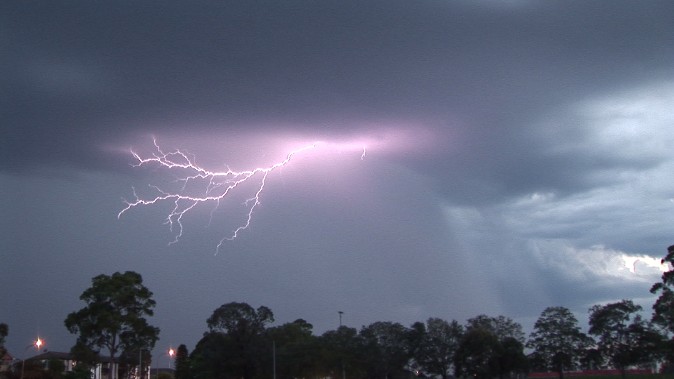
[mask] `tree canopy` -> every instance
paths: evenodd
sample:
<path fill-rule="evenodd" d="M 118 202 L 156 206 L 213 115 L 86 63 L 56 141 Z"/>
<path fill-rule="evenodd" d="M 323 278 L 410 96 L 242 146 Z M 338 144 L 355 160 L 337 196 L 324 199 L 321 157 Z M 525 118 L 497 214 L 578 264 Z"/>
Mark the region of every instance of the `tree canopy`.
<path fill-rule="evenodd" d="M 313 325 L 302 319 L 272 327 L 274 313 L 266 306 L 255 308 L 244 302 L 232 302 L 221 305 L 206 320 L 207 330 L 190 355 L 184 345 L 179 346 L 176 361 L 176 379 L 255 379 L 273 377 L 283 379 L 323 377 L 373 379 L 405 379 L 415 376 L 449 377 L 452 370 L 456 376 L 488 379 L 512 377 L 528 370 L 557 371 L 562 379 L 565 370 L 602 368 L 607 364 L 624 372 L 629 367 L 661 361 L 664 352 L 671 352 L 674 340 L 665 348 L 666 331 L 674 335 L 674 270 L 662 274 L 662 281 L 653 285 L 650 292 L 659 293 L 651 322 L 642 319 L 642 307 L 629 300 L 593 306 L 589 310 L 589 333 L 597 338 L 596 342 L 580 330 L 577 319 L 569 309 L 559 306 L 545 307 L 527 340 L 520 324 L 507 317 L 481 315 L 468 319 L 464 325 L 454 320 L 449 322 L 440 318 L 430 318 L 425 322 L 415 322 L 409 327 L 390 321 L 377 321 L 358 329 L 342 325 L 319 336 L 313 335 Z M 71 352 L 76 355 L 79 367 L 100 361 L 99 351 L 106 348 L 112 360 L 133 367 L 141 354 L 143 363 L 150 362 L 149 352 L 158 338 L 159 329 L 149 325 L 144 317 L 152 316 L 155 303 L 149 290 L 143 285 L 141 276 L 133 272 L 94 276 L 91 286 L 79 297 L 87 306 L 68 315 L 64 323 L 70 332 L 79 336 Z M 674 246 L 670 246 L 663 263 L 674 264 Z M 7 333 L 7 325 L 0 323 L 0 349 Z M 525 346 L 533 350 L 528 357 L 523 354 Z M 112 379 L 118 374 L 113 370 Z"/>
<path fill-rule="evenodd" d="M 261 363 L 260 356 L 269 356 L 271 346 L 266 346 L 265 334 L 267 325 L 274 321 L 273 311 L 263 305 L 255 309 L 246 303 L 236 302 L 231 302 L 219 306 L 207 320 L 209 330 L 199 342 L 191 357 L 194 364 L 194 375 L 198 378 L 235 378 L 252 379 L 261 369 Z"/>
<path fill-rule="evenodd" d="M 180 344 L 176 350 L 175 367 L 175 379 L 191 379 L 190 364 L 188 350 L 185 344 Z"/>
<path fill-rule="evenodd" d="M 526 346 L 533 349 L 537 358 L 544 369 L 557 371 L 562 379 L 564 370 L 576 367 L 581 356 L 585 349 L 590 346 L 593 340 L 581 331 L 576 318 L 570 310 L 564 307 L 558 306 L 556 307 L 549 307 L 544 310 L 534 325 L 534 329 L 530 336 Z"/>
<path fill-rule="evenodd" d="M 272 356 L 277 378 L 284 379 L 318 377 L 318 362 L 320 358 L 320 352 L 318 348 L 317 338 L 312 334 L 313 326 L 309 323 L 302 319 L 298 319 L 292 322 L 283 324 L 279 326 L 268 328 L 266 332 L 267 346 L 272 345 Z"/>
<path fill-rule="evenodd" d="M 613 365 L 621 371 L 624 378 L 626 368 L 631 365 L 649 361 L 653 356 L 658 354 L 660 335 L 645 322 L 639 313 L 643 308 L 629 300 L 622 301 L 603 305 L 596 305 L 590 308 L 589 333 L 598 337 L 598 349 Z"/>
<path fill-rule="evenodd" d="M 367 365 L 368 377 L 384 379 L 408 377 L 405 373 L 405 369 L 410 357 L 410 350 L 407 342 L 408 338 L 408 329 L 401 324 L 393 322 L 382 322 L 376 322 L 362 328 L 360 334 L 363 340 Z"/>
<path fill-rule="evenodd" d="M 152 299 L 152 292 L 143 285 L 141 275 L 131 271 L 123 273 L 117 272 L 111 275 L 98 275 L 92 279 L 92 286 L 83 292 L 80 298 L 87 305 L 78 311 L 70 313 L 65 320 L 65 326 L 72 334 L 78 334 L 76 346 L 94 351 L 98 351 L 103 348 L 107 350 L 113 364 L 112 379 L 117 379 L 117 361 L 118 353 L 128 350 L 138 351 L 142 349 L 151 349 L 158 339 L 159 329 L 148 324 L 144 316 L 152 316 L 156 302 Z"/>
<path fill-rule="evenodd" d="M 650 290 L 651 293 L 660 294 L 653 307 L 653 316 L 652 321 L 664 328 L 674 335 L 674 293 L 673 289 L 674 285 L 674 270 L 670 269 L 662 274 L 661 278 L 661 282 L 655 283 Z M 674 268 L 674 245 L 668 247 L 667 253 L 661 261 L 662 264 L 668 264 Z"/>
<path fill-rule="evenodd" d="M 457 376 L 472 376 L 476 378 L 491 378 L 497 376 L 501 378 L 516 372 L 524 372 L 527 367 L 527 361 L 523 351 L 524 347 L 524 333 L 520 324 L 504 316 L 492 317 L 485 315 L 480 315 L 468 320 L 465 333 L 463 335 L 454 357 L 455 372 Z"/>
<path fill-rule="evenodd" d="M 8 325 L 5 323 L 0 323 L 0 358 L 2 358 L 6 352 L 4 345 L 5 341 L 6 336 L 7 337 L 9 330 Z"/>
<path fill-rule="evenodd" d="M 429 318 L 426 322 L 422 339 L 417 350 L 416 359 L 418 363 L 428 374 L 437 375 L 444 379 L 447 379 L 451 373 L 451 369 L 453 365 L 452 361 L 454 354 L 458 348 L 464 333 L 464 328 L 458 322 L 454 320 L 450 322 L 439 318 Z"/>

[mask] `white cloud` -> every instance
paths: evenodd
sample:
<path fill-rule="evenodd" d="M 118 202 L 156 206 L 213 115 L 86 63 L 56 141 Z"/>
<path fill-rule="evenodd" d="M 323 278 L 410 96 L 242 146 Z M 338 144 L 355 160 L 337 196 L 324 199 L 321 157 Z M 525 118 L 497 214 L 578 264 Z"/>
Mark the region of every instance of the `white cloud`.
<path fill-rule="evenodd" d="M 625 266 L 629 271 L 640 276 L 644 273 L 651 273 L 655 271 L 664 272 L 671 270 L 673 268 L 668 263 L 664 262 L 660 259 L 651 257 L 646 255 L 631 255 L 625 254 L 622 256 Z"/>
<path fill-rule="evenodd" d="M 529 244 L 532 258 L 536 260 L 538 264 L 544 268 L 552 268 L 569 278 L 573 280 L 592 281 L 614 281 L 652 283 L 659 281 L 661 274 L 670 268 L 666 265 L 660 265 L 660 259 L 641 254 L 636 254 L 608 248 L 600 245 L 584 248 L 580 248 L 563 241 L 556 241 L 532 240 Z"/>
<path fill-rule="evenodd" d="M 648 157 L 671 160 L 671 147 L 674 142 L 674 114 L 670 105 L 674 102 L 674 83 L 666 82 L 644 86 L 605 96 L 582 103 L 577 108 L 579 113 L 586 121 L 590 129 L 592 138 L 587 141 L 595 149 L 600 150 L 608 154 L 637 159 Z"/>
<path fill-rule="evenodd" d="M 527 307 L 532 308 L 563 304 L 578 310 L 596 303 L 631 298 L 646 305 L 653 297 L 648 291 L 652 284 L 660 281 L 662 272 L 670 269 L 659 262 L 671 240 L 671 218 L 674 187 L 671 177 L 674 167 L 670 146 L 674 145 L 674 113 L 667 108 L 667 103 L 674 103 L 674 83 L 664 83 L 584 100 L 567 108 L 566 112 L 573 115 L 572 120 L 560 116 L 564 111 L 550 117 L 550 122 L 561 126 L 550 130 L 536 129 L 550 148 L 547 152 L 566 162 L 575 170 L 589 178 L 588 185 L 577 187 L 570 186 L 567 192 L 532 187 L 531 191 L 502 204 L 467 207 L 448 205 L 444 209 L 452 231 L 465 251 L 473 253 L 476 266 L 482 267 L 492 289 L 512 313 Z M 527 299 L 516 299 L 511 292 L 527 290 Z"/>
<path fill-rule="evenodd" d="M 549 191 L 533 191 L 505 204 L 499 209 L 508 228 L 528 239 L 562 239 L 574 245 L 586 247 L 600 245 L 654 255 L 662 253 L 672 232 L 667 221 L 671 218 L 674 187 L 671 175 L 674 170 L 674 156 L 670 153 L 674 142 L 674 112 L 670 111 L 674 99 L 674 81 L 643 86 L 584 100 L 555 115 L 550 115 L 551 122 L 561 121 L 563 127 L 540 127 L 538 131 L 545 134 L 550 146 L 550 153 L 572 162 L 580 156 L 577 175 L 587 177 L 588 188 L 565 194 Z M 571 120 L 561 117 L 562 113 L 576 114 Z"/>

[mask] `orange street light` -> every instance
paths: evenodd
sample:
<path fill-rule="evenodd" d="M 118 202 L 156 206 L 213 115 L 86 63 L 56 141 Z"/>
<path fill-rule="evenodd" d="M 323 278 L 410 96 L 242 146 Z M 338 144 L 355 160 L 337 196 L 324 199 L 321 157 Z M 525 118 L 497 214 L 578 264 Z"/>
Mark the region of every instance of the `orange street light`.
<path fill-rule="evenodd" d="M 175 351 L 171 346 L 168 351 L 169 359 L 169 363 L 168 367 L 170 370 L 171 366 L 171 361 L 173 358 L 175 354 Z"/>
<path fill-rule="evenodd" d="M 25 350 L 30 349 L 28 348 L 34 347 L 39 351 L 42 346 L 44 345 L 44 341 L 38 336 L 36 340 L 30 345 L 27 346 Z M 25 359 L 26 361 L 25 357 L 22 361 L 21 378 L 22 379 L 24 378 L 25 364 Z"/>

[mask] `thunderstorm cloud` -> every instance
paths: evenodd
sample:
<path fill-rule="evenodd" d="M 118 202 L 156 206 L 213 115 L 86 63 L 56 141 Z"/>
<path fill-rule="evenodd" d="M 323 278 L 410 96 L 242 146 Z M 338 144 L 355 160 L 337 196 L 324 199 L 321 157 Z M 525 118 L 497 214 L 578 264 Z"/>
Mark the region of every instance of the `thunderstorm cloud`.
<path fill-rule="evenodd" d="M 64 316 L 82 306 L 77 298 L 97 274 L 131 270 L 139 272 L 158 300 L 154 323 L 162 330 L 158 346 L 185 344 L 191 350 L 206 328 L 205 319 L 221 304 L 236 300 L 271 307 L 279 324 L 304 317 L 319 333 L 337 327 L 339 310 L 346 325 L 357 327 L 376 321 L 416 322 L 436 317 L 461 321 L 480 314 L 509 316 L 529 327 L 546 306 L 567 306 L 583 321 L 591 305 L 629 298 L 649 308 L 653 300 L 648 290 L 664 269 L 657 264 L 672 242 L 674 113 L 674 3 L 667 1 L 350 1 L 302 1 L 4 2 L 0 7 L 0 85 L 0 208 L 1 285 L 13 305 L 0 310 L 0 321 L 9 324 L 8 348 L 19 353 L 38 332 L 53 351 L 67 351 L 75 340 L 63 327 Z M 134 167 L 133 151 L 146 156 L 155 152 L 153 137 L 166 152 L 181 149 L 209 170 L 246 169 L 279 161 L 296 146 L 320 141 L 331 148 L 296 156 L 291 163 L 269 175 L 250 229 L 215 252 L 215 245 L 237 225 L 246 196 L 203 206 L 184 216 L 181 239 L 164 223 L 173 206 L 170 202 L 119 213 L 134 196 L 181 185 L 178 175 L 154 166 Z"/>

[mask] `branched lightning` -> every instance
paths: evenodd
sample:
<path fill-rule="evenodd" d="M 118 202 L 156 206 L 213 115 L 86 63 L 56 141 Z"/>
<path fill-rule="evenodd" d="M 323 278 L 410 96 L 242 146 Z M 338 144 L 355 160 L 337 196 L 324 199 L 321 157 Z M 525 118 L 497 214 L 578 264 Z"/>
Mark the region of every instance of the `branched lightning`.
<path fill-rule="evenodd" d="M 243 205 L 247 208 L 245 219 L 230 235 L 221 239 L 217 245 L 216 253 L 225 241 L 230 241 L 238 237 L 239 233 L 246 229 L 250 226 L 254 211 L 260 204 L 260 199 L 264 189 L 268 175 L 275 170 L 288 164 L 296 154 L 318 147 L 318 143 L 313 143 L 292 151 L 280 162 L 264 167 L 258 167 L 250 170 L 240 171 L 231 170 L 228 166 L 226 171 L 210 171 L 197 164 L 194 157 L 180 150 L 166 152 L 162 150 L 155 139 L 154 141 L 155 151 L 150 157 L 143 157 L 132 150 L 131 153 L 137 162 L 132 165 L 136 167 L 152 165 L 172 171 L 180 174 L 177 180 L 182 183 L 182 188 L 178 192 L 168 191 L 154 185 L 149 186 L 155 191 L 155 195 L 148 198 L 141 198 L 133 187 L 133 200 L 123 200 L 126 205 L 118 214 L 118 218 L 131 209 L 142 206 L 148 206 L 163 202 L 173 202 L 173 207 L 164 221 L 175 234 L 175 238 L 169 244 L 177 243 L 183 234 L 182 218 L 200 204 L 210 202 L 215 203 L 211 216 L 222 200 L 229 196 L 238 187 L 247 182 L 257 182 L 254 193 L 251 197 L 245 200 Z M 200 194 L 196 195 L 189 193 L 188 189 L 195 186 L 201 188 Z"/>

